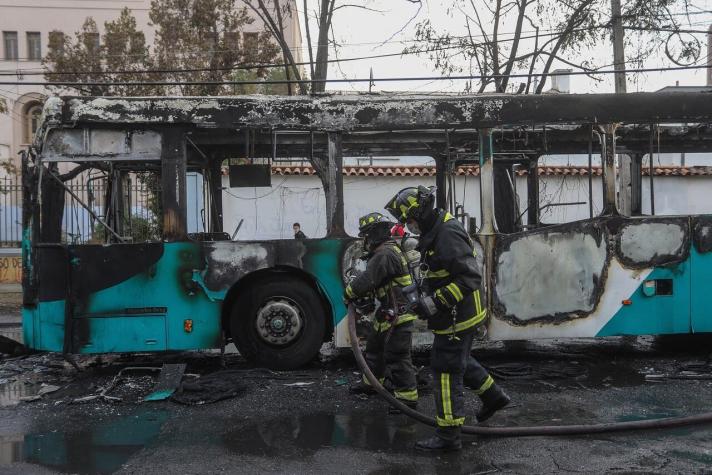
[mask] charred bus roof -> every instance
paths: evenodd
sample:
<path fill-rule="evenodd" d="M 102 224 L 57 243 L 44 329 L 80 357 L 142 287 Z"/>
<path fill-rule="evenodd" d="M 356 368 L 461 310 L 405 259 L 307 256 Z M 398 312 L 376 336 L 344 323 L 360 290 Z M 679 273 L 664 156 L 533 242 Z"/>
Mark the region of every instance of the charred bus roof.
<path fill-rule="evenodd" d="M 473 151 L 476 147 L 478 129 L 495 128 L 502 133 L 494 135 L 495 151 L 530 154 L 563 153 L 587 153 L 592 129 L 601 124 L 621 124 L 616 132 L 620 151 L 647 151 L 652 124 L 666 124 L 660 130 L 661 151 L 703 152 L 712 150 L 712 94 L 705 92 L 666 92 L 662 93 L 515 95 L 507 94 L 465 95 L 419 95 L 415 94 L 299 96 L 165 97 L 54 97 L 47 101 L 35 146 L 40 152 L 51 142 L 50 155 L 78 158 L 80 153 L 67 153 L 81 142 L 85 154 L 98 158 L 86 145 L 91 140 L 78 131 L 120 129 L 126 132 L 125 142 L 131 142 L 130 133 L 180 128 L 190 133 L 192 142 L 216 149 L 228 148 L 234 153 L 236 145 L 250 146 L 250 156 L 310 156 L 326 149 L 325 132 L 342 132 L 344 153 L 351 155 L 434 155 L 448 145 Z M 74 136 L 52 141 L 50 131 L 58 128 L 76 130 Z M 126 158 L 152 155 L 155 150 L 140 136 L 135 146 L 141 151 L 142 143 L 150 148 L 143 154 L 122 153 Z M 101 138 L 102 147 L 121 139 L 117 137 Z"/>

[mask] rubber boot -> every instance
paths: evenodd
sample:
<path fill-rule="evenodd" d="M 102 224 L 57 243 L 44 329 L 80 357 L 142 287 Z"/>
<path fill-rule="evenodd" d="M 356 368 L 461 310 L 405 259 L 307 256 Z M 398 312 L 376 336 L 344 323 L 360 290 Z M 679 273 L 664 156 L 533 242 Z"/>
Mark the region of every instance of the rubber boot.
<path fill-rule="evenodd" d="M 476 419 L 480 423 L 490 418 L 496 412 L 507 406 L 510 402 L 510 398 L 498 385 L 494 384 L 481 395 L 480 395 L 483 405 L 476 415 Z"/>
<path fill-rule="evenodd" d="M 416 442 L 415 447 L 418 450 L 432 452 L 444 452 L 461 450 L 462 444 L 460 437 L 460 427 L 438 427 L 435 436 Z"/>
<path fill-rule="evenodd" d="M 376 390 L 369 384 L 368 384 L 362 380 L 349 386 L 349 393 L 357 395 L 373 395 L 377 394 Z"/>
<path fill-rule="evenodd" d="M 418 404 L 417 401 L 412 401 L 398 400 L 401 402 L 412 409 L 417 411 Z M 388 413 L 392 415 L 402 414 L 403 412 L 395 407 L 389 404 L 389 408 Z"/>

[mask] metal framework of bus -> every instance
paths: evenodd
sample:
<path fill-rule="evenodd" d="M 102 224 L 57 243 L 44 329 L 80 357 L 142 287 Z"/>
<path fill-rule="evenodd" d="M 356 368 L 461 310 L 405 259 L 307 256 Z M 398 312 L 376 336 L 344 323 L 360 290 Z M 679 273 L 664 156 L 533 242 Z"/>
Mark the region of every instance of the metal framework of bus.
<path fill-rule="evenodd" d="M 653 176 L 650 172 L 650 197 L 642 197 L 642 155 L 663 152 L 708 152 L 712 150 L 712 94 L 685 92 L 575 95 L 339 95 L 320 97 L 50 98 L 35 143 L 23 159 L 24 205 L 23 277 L 25 342 L 32 348 L 69 353 L 152 351 L 221 347 L 231 338 L 243 354 L 275 367 L 295 367 L 313 357 L 322 342 L 334 338 L 338 347 L 347 345 L 342 297 L 344 273 L 358 255 L 360 243 L 344 232 L 343 156 L 427 155 L 436 159 L 437 206 L 453 208 L 451 174 L 458 165 L 480 166 L 481 226 L 476 235 L 483 258 L 490 339 L 656 334 L 712 331 L 706 284 L 712 280 L 712 216 L 640 216 L 642 200 L 649 199 L 654 210 Z M 328 235 L 324 239 L 235 242 L 223 231 L 221 166 L 230 157 L 256 158 L 305 157 L 311 162 L 324 186 Z M 88 168 L 103 169 L 119 189 L 125 173 L 150 170 L 161 176 L 162 242 L 124 243 L 120 220 L 101 221 L 110 231 L 107 245 L 61 244 L 64 179 Z M 592 154 L 600 154 L 603 171 L 603 212 L 586 220 L 550 226 L 540 222 L 538 160 L 542 155 L 565 154 Z M 202 233 L 188 235 L 186 215 L 186 171 L 199 169 L 207 180 L 210 221 Z M 630 217 L 618 212 L 615 156 L 623 153 L 631 156 Z M 521 225 L 511 184 L 514 167 L 528 169 L 527 225 Z M 75 169 L 62 175 L 57 171 L 56 162 L 75 162 Z M 593 178 L 589 172 L 589 202 Z"/>

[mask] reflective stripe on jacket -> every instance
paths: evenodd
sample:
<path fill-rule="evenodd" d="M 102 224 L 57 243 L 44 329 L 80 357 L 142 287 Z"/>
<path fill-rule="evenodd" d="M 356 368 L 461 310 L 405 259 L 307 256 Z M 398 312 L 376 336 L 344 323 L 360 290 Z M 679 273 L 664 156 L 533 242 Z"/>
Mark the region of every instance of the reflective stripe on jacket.
<path fill-rule="evenodd" d="M 380 301 L 380 307 L 376 314 L 374 325 L 376 331 L 387 331 L 391 326 L 391 322 L 386 317 L 386 312 L 396 310 L 400 313 L 397 323 L 399 325 L 415 320 L 417 316 L 411 313 L 403 313 L 407 303 L 399 289 L 411 285 L 413 282 L 404 253 L 394 241 L 388 241 L 375 249 L 372 256 L 368 259 L 366 270 L 355 278 L 346 289 L 346 295 L 355 298 L 372 295 Z"/>
<path fill-rule="evenodd" d="M 467 331 L 471 329 L 486 319 L 486 309 L 483 305 L 480 293 L 482 278 L 476 263 L 475 253 L 471 239 L 457 219 L 443 210 L 438 210 L 438 216 L 435 226 L 420 238 L 419 246 L 425 271 L 423 283 L 425 292 L 432 293 L 440 312 L 428 320 L 428 327 L 438 334 Z M 453 323 L 452 309 L 455 309 L 455 318 Z"/>

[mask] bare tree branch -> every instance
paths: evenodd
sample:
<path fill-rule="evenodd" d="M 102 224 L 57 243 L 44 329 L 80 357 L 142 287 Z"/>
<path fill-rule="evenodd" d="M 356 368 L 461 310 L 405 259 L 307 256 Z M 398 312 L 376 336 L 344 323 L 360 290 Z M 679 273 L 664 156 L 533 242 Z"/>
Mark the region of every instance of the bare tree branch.
<path fill-rule="evenodd" d="M 257 0 L 259 5 L 255 6 L 251 0 L 242 0 L 244 4 L 248 6 L 263 22 L 279 45 L 282 50 L 285 57 L 285 63 L 289 64 L 294 75 L 297 80 L 301 80 L 301 76 L 292 52 L 284 36 L 284 30 L 280 28 L 270 12 L 268 8 L 262 0 Z M 299 82 L 300 94 L 307 94 L 306 84 Z"/>
<path fill-rule="evenodd" d="M 573 30 L 579 26 L 583 22 L 585 18 L 582 14 L 595 0 L 584 0 L 570 17 L 565 28 L 559 37 L 546 63 L 543 71 L 541 75 L 541 80 L 535 92 L 540 95 L 545 85 L 548 73 L 559 50 L 568 39 Z"/>
<path fill-rule="evenodd" d="M 307 0 L 303 0 L 304 13 L 305 29 L 307 41 L 307 46 L 309 58 L 310 76 L 313 80 L 314 76 L 314 63 L 310 30 L 307 4 Z M 314 83 L 312 83 L 312 91 L 314 87 Z"/>
<path fill-rule="evenodd" d="M 333 11 L 336 11 L 343 8 L 357 8 L 373 12 L 380 13 L 385 13 L 385 11 L 384 10 L 380 10 L 368 7 L 364 5 L 350 4 L 341 4 L 343 5 L 336 6 Z"/>
<path fill-rule="evenodd" d="M 508 76 L 503 79 L 501 87 L 503 93 L 506 89 L 509 75 L 510 75 L 515 63 L 515 58 L 517 54 L 521 35 L 524 18 L 527 6 L 527 0 L 520 0 L 519 9 L 512 46 L 511 46 L 509 59 L 505 66 L 504 75 Z"/>
<path fill-rule="evenodd" d="M 399 34 L 403 32 L 418 16 L 422 8 L 422 3 L 419 1 L 406 0 L 411 3 L 418 4 L 418 8 L 416 11 L 405 24 L 385 40 L 373 49 L 383 46 L 390 41 Z"/>

